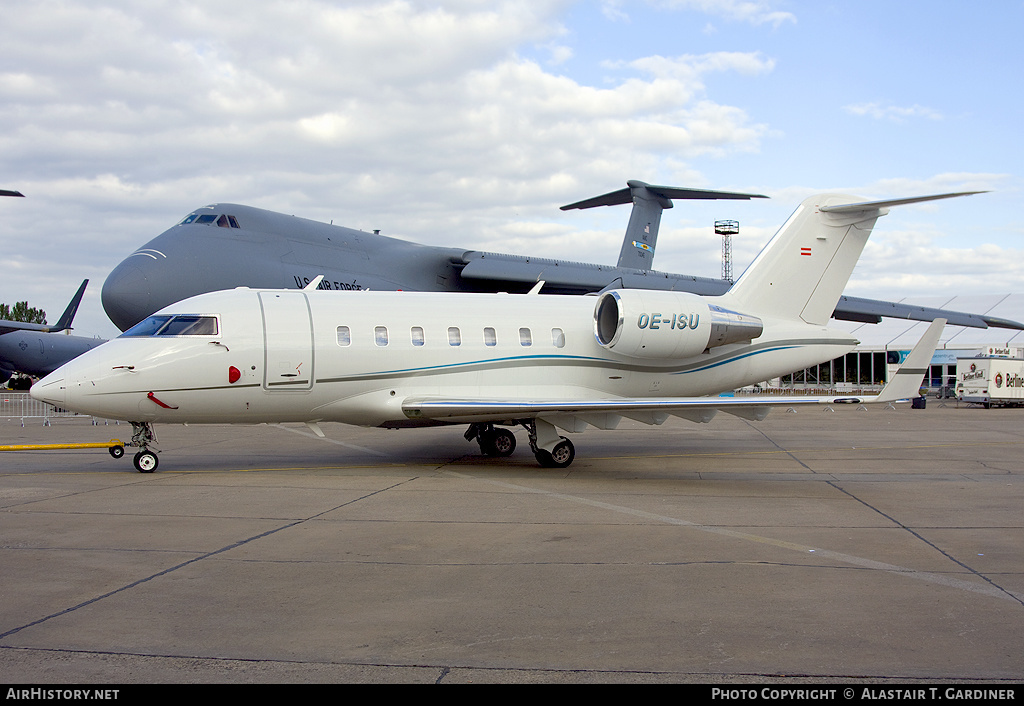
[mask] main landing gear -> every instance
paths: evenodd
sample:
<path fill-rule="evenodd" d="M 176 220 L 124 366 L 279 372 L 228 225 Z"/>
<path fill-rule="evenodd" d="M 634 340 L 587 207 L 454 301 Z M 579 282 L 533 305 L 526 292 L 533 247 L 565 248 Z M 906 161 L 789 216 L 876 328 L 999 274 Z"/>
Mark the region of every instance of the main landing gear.
<path fill-rule="evenodd" d="M 502 428 L 495 428 L 491 423 L 478 423 L 470 425 L 464 436 L 469 441 L 476 439 L 483 454 L 487 456 L 505 457 L 511 455 L 516 447 L 516 438 L 510 430 Z"/>
<path fill-rule="evenodd" d="M 567 468 L 575 459 L 575 451 L 572 442 L 564 436 L 558 436 L 554 426 L 542 420 L 529 419 L 517 421 L 528 431 L 531 449 L 540 465 L 546 468 Z M 469 441 L 476 439 L 483 454 L 487 456 L 504 457 L 512 454 L 516 446 L 515 436 L 509 429 L 497 428 L 491 423 L 475 423 L 470 425 L 465 434 L 465 438 Z"/>
<path fill-rule="evenodd" d="M 133 429 L 132 441 L 127 445 L 141 447 L 140 451 L 135 454 L 133 461 L 135 468 L 141 473 L 154 473 L 159 463 L 156 453 L 149 449 L 149 445 L 158 443 L 152 425 L 147 422 L 131 422 Z"/>

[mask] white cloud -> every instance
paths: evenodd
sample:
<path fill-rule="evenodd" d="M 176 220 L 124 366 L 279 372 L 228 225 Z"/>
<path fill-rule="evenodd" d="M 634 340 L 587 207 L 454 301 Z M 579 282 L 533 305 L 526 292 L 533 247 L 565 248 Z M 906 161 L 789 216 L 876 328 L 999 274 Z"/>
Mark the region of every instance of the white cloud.
<path fill-rule="evenodd" d="M 886 230 L 883 236 L 869 241 L 851 280 L 847 291 L 869 297 L 885 299 L 898 293 L 915 296 L 1007 292 L 1020 292 L 1021 286 L 1019 263 L 1024 259 L 1024 249 L 1004 247 L 987 242 L 967 247 L 944 247 L 945 234 L 923 227 L 912 231 Z"/>
<path fill-rule="evenodd" d="M 656 0 L 656 4 L 675 9 L 683 8 L 708 14 L 720 16 L 730 20 L 746 22 L 756 25 L 770 24 L 776 27 L 784 23 L 796 23 L 796 16 L 789 12 L 772 9 L 778 4 L 761 0 Z"/>
<path fill-rule="evenodd" d="M 876 119 L 890 120 L 896 122 L 904 122 L 909 119 L 922 118 L 932 120 L 940 120 L 944 117 L 939 111 L 920 105 L 905 106 L 883 105 L 876 102 L 846 105 L 843 109 L 854 115 L 870 117 Z"/>

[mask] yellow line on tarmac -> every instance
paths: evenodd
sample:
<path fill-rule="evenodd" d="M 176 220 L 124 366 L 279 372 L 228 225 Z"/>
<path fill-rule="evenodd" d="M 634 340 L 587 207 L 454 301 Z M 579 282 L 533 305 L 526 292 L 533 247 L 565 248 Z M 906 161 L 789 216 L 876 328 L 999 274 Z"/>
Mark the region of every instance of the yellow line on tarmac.
<path fill-rule="evenodd" d="M 112 439 L 108 442 L 82 443 L 46 444 L 1 445 L 0 446 L 0 451 L 20 451 L 43 450 L 82 449 L 104 448 L 105 449 L 117 446 L 124 447 L 124 442 L 117 439 Z"/>

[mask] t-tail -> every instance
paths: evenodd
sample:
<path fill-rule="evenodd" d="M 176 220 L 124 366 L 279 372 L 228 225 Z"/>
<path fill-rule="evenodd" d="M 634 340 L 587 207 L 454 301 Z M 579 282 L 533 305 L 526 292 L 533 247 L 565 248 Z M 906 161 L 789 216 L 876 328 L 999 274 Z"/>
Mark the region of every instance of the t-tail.
<path fill-rule="evenodd" d="M 617 267 L 645 270 L 652 269 L 662 211 L 673 207 L 672 199 L 707 200 L 729 199 L 734 200 L 747 200 L 753 198 L 767 198 L 761 195 L 651 185 L 637 180 L 628 180 L 627 188 L 564 206 L 560 210 L 580 209 L 634 203 L 618 260 Z"/>
<path fill-rule="evenodd" d="M 981 192 L 962 192 L 882 201 L 864 202 L 859 197 L 837 194 L 822 194 L 806 198 L 721 300 L 729 307 L 767 317 L 801 321 L 816 325 L 826 325 L 836 307 L 877 219 L 886 214 L 891 206 L 962 196 Z"/>

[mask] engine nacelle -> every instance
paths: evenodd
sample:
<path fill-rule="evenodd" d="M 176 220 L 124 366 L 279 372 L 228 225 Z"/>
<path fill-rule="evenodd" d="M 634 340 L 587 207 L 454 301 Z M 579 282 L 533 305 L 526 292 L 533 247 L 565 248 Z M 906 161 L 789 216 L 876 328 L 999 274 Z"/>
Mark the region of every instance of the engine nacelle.
<path fill-rule="evenodd" d="M 697 355 L 710 348 L 751 340 L 761 335 L 763 328 L 762 321 L 756 317 L 742 314 L 714 305 L 709 305 L 704 298 L 690 293 L 652 290 L 612 290 L 600 296 L 595 308 L 595 335 L 600 345 L 619 354 L 637 358 L 676 359 Z"/>

